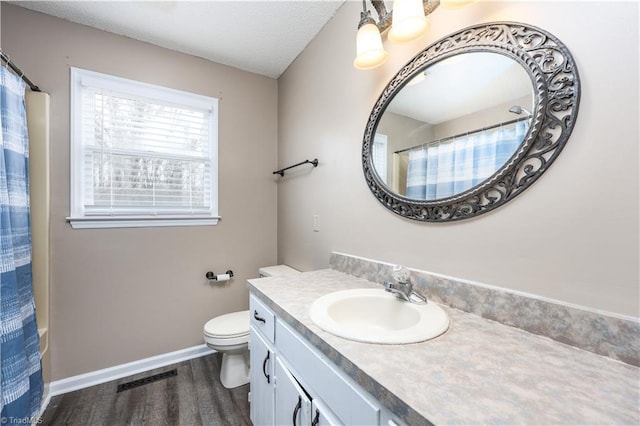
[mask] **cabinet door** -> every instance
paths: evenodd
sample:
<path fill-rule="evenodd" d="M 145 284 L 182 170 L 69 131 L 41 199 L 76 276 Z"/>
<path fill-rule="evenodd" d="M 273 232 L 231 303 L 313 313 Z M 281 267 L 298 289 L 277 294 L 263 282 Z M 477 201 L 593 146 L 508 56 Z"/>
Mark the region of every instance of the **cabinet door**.
<path fill-rule="evenodd" d="M 281 425 L 306 426 L 310 425 L 311 419 L 311 402 L 310 398 L 302 388 L 287 368 L 283 364 L 279 357 L 276 361 L 276 381 L 275 404 L 275 425 Z"/>
<path fill-rule="evenodd" d="M 311 426 L 338 426 L 342 424 L 335 416 L 320 400 L 314 399 L 312 402 L 311 411 L 312 409 L 312 421 Z"/>
<path fill-rule="evenodd" d="M 274 376 L 274 371 L 275 353 L 257 331 L 252 327 L 250 328 L 250 416 L 252 423 L 256 426 L 270 426 L 274 424 L 274 399 L 275 395 Z"/>

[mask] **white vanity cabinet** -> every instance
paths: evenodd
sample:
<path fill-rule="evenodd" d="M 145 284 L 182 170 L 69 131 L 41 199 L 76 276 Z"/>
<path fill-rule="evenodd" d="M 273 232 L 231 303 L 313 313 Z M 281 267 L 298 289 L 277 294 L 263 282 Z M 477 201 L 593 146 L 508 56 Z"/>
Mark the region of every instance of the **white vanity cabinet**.
<path fill-rule="evenodd" d="M 349 425 L 403 425 L 390 413 L 381 407 L 379 403 L 321 353 L 276 315 L 252 294 L 250 298 L 251 327 L 250 334 L 250 382 L 251 420 L 255 426 L 288 425 L 302 426 Z"/>

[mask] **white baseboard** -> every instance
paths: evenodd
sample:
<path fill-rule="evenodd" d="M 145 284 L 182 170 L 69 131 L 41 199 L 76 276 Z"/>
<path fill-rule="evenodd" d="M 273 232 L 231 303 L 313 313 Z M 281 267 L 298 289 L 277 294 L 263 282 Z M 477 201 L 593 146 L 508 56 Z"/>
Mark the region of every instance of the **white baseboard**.
<path fill-rule="evenodd" d="M 91 372 L 51 382 L 43 404 L 42 413 L 52 397 L 57 395 L 100 384 L 117 379 L 172 364 L 215 353 L 215 351 L 203 344 L 168 353 L 163 354 Z"/>

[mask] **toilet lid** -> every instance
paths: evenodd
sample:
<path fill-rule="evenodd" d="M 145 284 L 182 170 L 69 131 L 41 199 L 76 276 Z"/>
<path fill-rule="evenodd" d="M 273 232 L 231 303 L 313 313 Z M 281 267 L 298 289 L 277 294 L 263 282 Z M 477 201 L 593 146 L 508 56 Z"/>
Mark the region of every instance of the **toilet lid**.
<path fill-rule="evenodd" d="M 246 310 L 222 315 L 212 319 L 207 322 L 204 327 L 204 333 L 209 336 L 230 338 L 249 334 L 249 325 L 250 321 L 249 316 L 249 310 Z"/>

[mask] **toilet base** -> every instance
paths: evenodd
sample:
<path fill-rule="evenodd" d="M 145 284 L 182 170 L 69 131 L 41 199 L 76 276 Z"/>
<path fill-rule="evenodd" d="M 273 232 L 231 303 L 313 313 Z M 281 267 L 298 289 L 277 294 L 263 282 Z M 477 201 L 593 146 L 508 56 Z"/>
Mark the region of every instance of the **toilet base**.
<path fill-rule="evenodd" d="M 220 379 L 223 386 L 228 389 L 234 388 L 249 383 L 249 353 L 247 349 L 243 351 L 228 353 L 223 353 L 221 370 L 220 373 Z"/>

